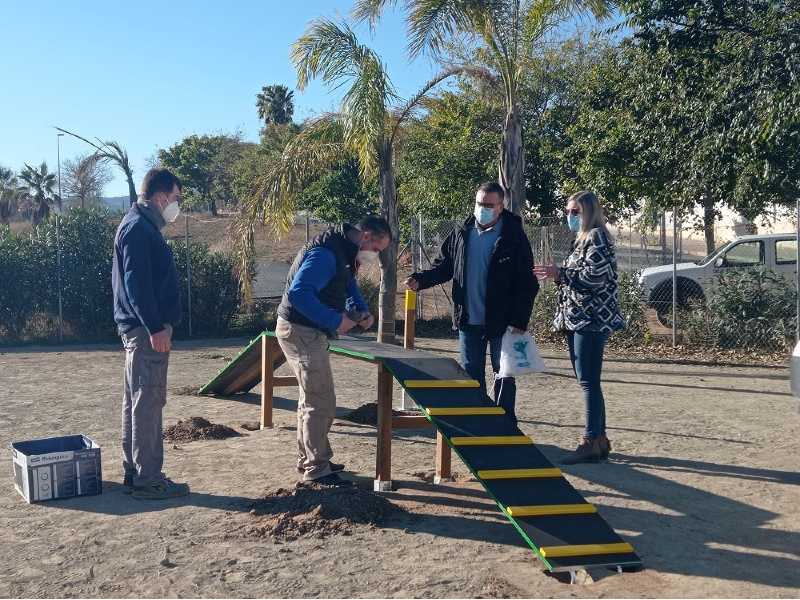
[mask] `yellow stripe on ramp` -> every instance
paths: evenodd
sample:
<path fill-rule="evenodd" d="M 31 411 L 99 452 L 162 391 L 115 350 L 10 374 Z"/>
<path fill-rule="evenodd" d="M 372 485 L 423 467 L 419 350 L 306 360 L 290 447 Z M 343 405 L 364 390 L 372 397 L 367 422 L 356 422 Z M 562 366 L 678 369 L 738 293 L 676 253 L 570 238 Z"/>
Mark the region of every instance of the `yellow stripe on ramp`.
<path fill-rule="evenodd" d="M 541 555 L 546 558 L 599 555 L 604 554 L 617 554 L 634 553 L 633 547 L 627 543 L 614 543 L 612 544 L 599 544 L 571 545 L 544 547 L 540 548 Z"/>
<path fill-rule="evenodd" d="M 554 478 L 563 476 L 561 470 L 557 468 L 537 468 L 533 469 L 508 469 L 482 470 L 477 472 L 478 477 L 485 480 L 502 479 L 531 478 Z"/>
<path fill-rule="evenodd" d="M 481 406 L 477 407 L 458 407 L 426 408 L 425 411 L 430 416 L 467 416 L 490 415 L 501 415 L 505 414 L 505 410 L 501 407 L 495 406 Z"/>
<path fill-rule="evenodd" d="M 407 380 L 403 382 L 403 387 L 408 388 L 477 388 L 481 386 L 478 381 L 473 379 L 453 380 L 432 380 Z"/>
<path fill-rule="evenodd" d="M 453 437 L 450 440 L 453 445 L 460 446 L 493 445 L 532 445 L 533 441 L 530 437 L 523 435 L 509 435 L 507 436 L 487 436 Z"/>
<path fill-rule="evenodd" d="M 526 506 L 512 506 L 506 507 L 506 512 L 513 517 L 540 516 L 565 515 L 576 514 L 585 514 L 596 513 L 597 509 L 594 505 L 587 503 L 579 504 L 534 505 Z"/>

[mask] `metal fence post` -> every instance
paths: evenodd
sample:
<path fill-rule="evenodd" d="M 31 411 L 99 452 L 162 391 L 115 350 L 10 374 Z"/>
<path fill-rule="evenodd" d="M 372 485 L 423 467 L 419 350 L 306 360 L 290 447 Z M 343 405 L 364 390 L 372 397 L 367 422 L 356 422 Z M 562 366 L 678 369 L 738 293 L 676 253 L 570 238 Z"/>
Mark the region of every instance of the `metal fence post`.
<path fill-rule="evenodd" d="M 796 266 L 795 280 L 796 288 L 796 342 L 800 341 L 800 199 L 798 197 L 796 207 Z"/>
<path fill-rule="evenodd" d="M 672 342 L 673 348 L 677 346 L 677 271 L 676 267 L 677 263 L 677 207 L 673 207 L 673 232 L 672 255 Z"/>
<path fill-rule="evenodd" d="M 189 217 L 188 213 L 184 215 L 185 217 L 185 233 L 186 255 L 186 266 L 187 288 L 188 329 L 188 334 L 190 338 L 192 335 L 192 301 L 191 286 L 191 255 L 189 241 Z"/>
<path fill-rule="evenodd" d="M 417 243 L 418 257 L 418 265 L 420 270 L 424 270 L 423 262 L 424 228 L 424 223 L 422 214 L 418 214 L 418 221 Z M 424 318 L 423 305 L 423 295 L 421 291 L 417 295 L 417 307 L 416 305 L 417 316 L 420 320 Z"/>

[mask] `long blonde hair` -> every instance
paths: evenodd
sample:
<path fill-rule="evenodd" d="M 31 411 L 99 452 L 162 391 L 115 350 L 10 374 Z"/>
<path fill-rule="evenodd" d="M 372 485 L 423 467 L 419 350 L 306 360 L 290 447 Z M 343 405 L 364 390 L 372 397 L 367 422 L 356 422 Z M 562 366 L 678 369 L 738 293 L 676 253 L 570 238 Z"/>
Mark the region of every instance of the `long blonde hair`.
<path fill-rule="evenodd" d="M 606 225 L 605 215 L 598 198 L 594 192 L 586 190 L 575 193 L 568 198 L 567 204 L 573 201 L 579 204 L 581 211 L 581 230 L 577 237 L 577 241 L 581 241 L 585 239 L 590 231 L 595 228 L 599 228 L 603 230 L 610 239 L 611 237 Z"/>

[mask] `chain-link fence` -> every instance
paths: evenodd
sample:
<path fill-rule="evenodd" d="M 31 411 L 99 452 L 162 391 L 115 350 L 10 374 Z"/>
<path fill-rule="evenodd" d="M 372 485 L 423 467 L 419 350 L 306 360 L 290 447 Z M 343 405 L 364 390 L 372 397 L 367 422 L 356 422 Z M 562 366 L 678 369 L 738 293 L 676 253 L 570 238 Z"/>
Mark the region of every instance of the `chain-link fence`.
<path fill-rule="evenodd" d="M 619 337 L 629 343 L 647 344 L 653 341 L 702 347 L 746 350 L 752 352 L 784 352 L 794 343 L 797 324 L 797 295 L 795 286 L 797 239 L 791 221 L 758 228 L 751 224 L 731 225 L 715 223 L 710 231 L 672 220 L 667 212 L 652 226 L 643 226 L 633 219 L 622 221 L 608 227 L 614 239 L 620 282 L 620 302 L 629 324 L 628 331 Z M 400 283 L 411 272 L 430 268 L 444 240 L 460 222 L 451 220 L 433 220 L 416 217 L 411 219 L 409 230 L 413 232 L 401 255 L 399 270 Z M 560 264 L 571 251 L 574 237 L 560 218 L 542 218 L 525 224 L 536 264 Z M 418 319 L 449 318 L 452 308 L 449 284 L 421 292 L 418 302 Z M 551 283 L 543 283 L 534 316 L 535 330 L 546 335 L 555 300 L 555 292 Z M 706 251 L 711 243 L 715 250 Z"/>

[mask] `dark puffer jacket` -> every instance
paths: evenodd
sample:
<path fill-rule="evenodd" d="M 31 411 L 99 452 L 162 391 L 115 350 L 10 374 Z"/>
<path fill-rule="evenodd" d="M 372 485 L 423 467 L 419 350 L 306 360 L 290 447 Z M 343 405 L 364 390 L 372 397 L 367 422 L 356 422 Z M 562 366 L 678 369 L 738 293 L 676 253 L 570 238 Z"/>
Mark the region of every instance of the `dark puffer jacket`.
<path fill-rule="evenodd" d="M 495 337 L 503 334 L 508 326 L 527 329 L 539 285 L 533 271 L 533 258 L 530 244 L 523 228 L 521 218 L 504 209 L 502 216 L 502 230 L 493 250 L 489 264 L 486 297 L 486 337 Z M 454 229 L 441 246 L 440 254 L 429 270 L 415 273 L 411 276 L 420 284 L 422 290 L 452 280 L 453 320 L 454 327 L 461 329 L 469 323 L 466 305 L 467 291 L 469 283 L 466 279 L 467 270 L 466 266 L 467 248 L 470 230 L 475 227 L 475 217 L 471 216 L 461 226 Z"/>

